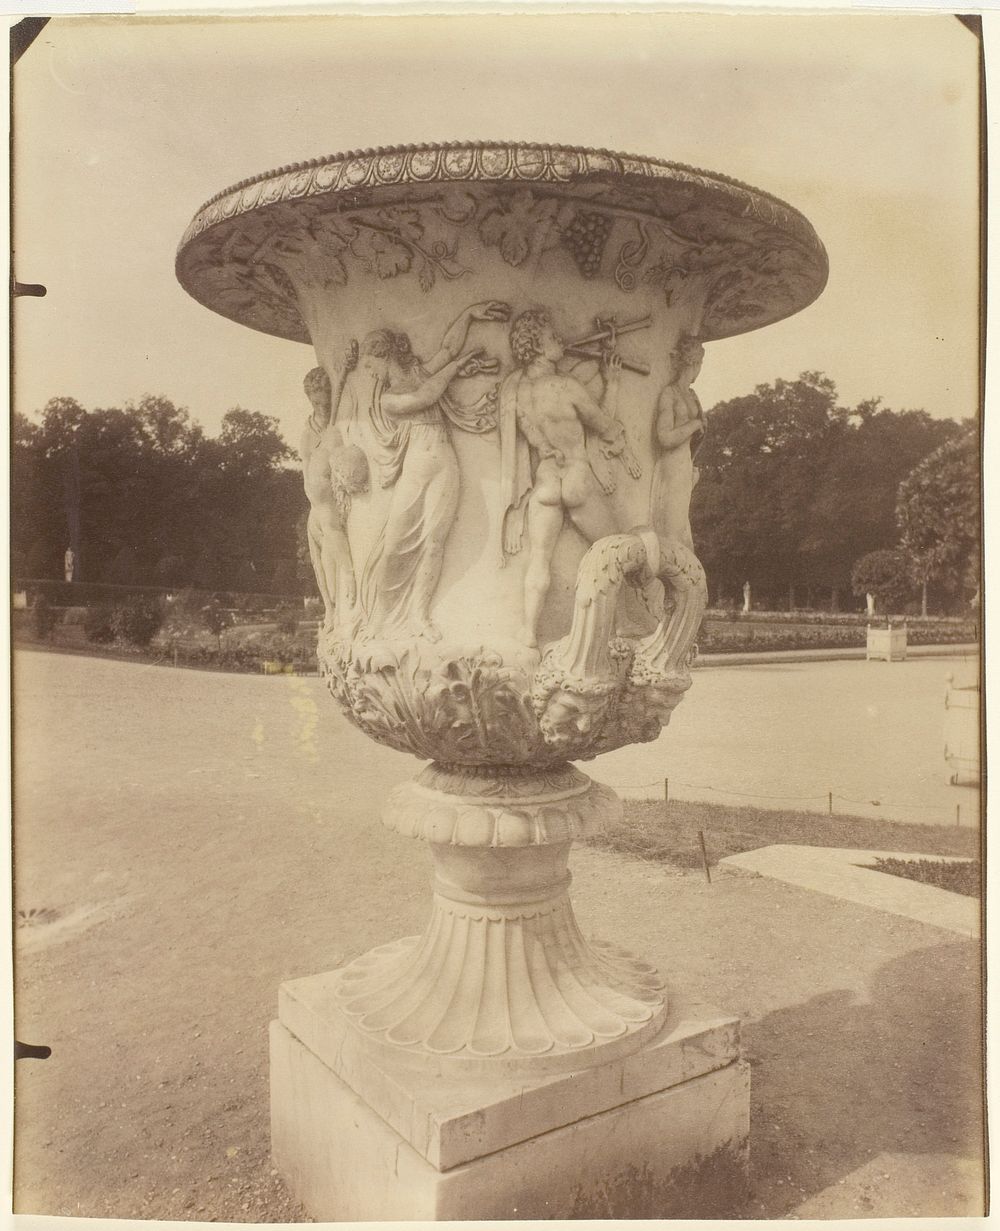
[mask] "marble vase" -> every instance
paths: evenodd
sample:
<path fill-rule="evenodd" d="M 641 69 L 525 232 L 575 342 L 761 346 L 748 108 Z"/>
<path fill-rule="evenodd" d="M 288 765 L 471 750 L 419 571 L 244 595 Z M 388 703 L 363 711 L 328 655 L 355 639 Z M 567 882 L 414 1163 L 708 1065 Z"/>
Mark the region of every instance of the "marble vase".
<path fill-rule="evenodd" d="M 193 297 L 238 323 L 312 347 L 316 361 L 306 376 L 301 453 L 309 506 L 308 541 L 325 610 L 318 655 L 330 691 L 349 719 L 373 739 L 430 763 L 386 801 L 385 824 L 430 845 L 435 867 L 431 920 L 424 934 L 378 947 L 288 998 L 326 1021 L 325 1065 L 397 1132 L 393 1099 L 372 1093 L 390 1075 L 415 1108 L 419 1083 L 549 1083 L 650 1055 L 676 1026 L 664 981 L 649 963 L 612 942 L 588 942 L 576 924 L 567 891 L 572 840 L 616 822 L 621 804 L 573 764 L 628 743 L 655 739 L 690 686 L 695 641 L 708 594 L 687 517 L 705 419 L 694 388 L 708 343 L 775 322 L 812 302 L 826 282 L 826 255 L 809 222 L 791 206 L 725 177 L 649 158 L 558 146 L 477 142 L 361 151 L 281 168 L 223 191 L 198 211 L 179 248 L 176 274 Z M 286 1105 L 276 1118 L 293 1154 L 332 1126 L 290 1127 L 295 1113 Z M 318 1217 L 366 1217 L 363 1203 L 344 1206 L 315 1184 Z M 420 1216 L 457 1216 L 434 1195 Z M 290 1033 L 276 1044 L 290 1077 Z M 490 1216 L 472 1201 L 461 1216 Z M 379 1214 L 407 1217 L 402 1201 Z M 545 1121 L 541 1134 L 568 1126 Z"/>

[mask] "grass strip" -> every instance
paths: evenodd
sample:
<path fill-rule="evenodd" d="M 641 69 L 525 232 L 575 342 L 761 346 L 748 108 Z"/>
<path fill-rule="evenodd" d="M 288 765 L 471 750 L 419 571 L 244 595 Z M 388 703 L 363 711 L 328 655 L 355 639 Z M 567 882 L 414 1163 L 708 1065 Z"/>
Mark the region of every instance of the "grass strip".
<path fill-rule="evenodd" d="M 980 854 L 978 829 L 913 823 L 787 810 L 775 810 L 687 801 L 625 800 L 623 822 L 586 840 L 589 846 L 688 869 L 702 868 L 702 854 L 699 833 L 703 833 L 709 867 L 727 856 L 775 844 L 785 844 L 902 852 L 908 854 L 948 855 L 976 859 Z"/>
<path fill-rule="evenodd" d="M 980 897 L 982 877 L 980 863 L 975 861 L 948 863 L 932 860 L 911 860 L 880 858 L 870 865 L 874 870 L 973 897 Z"/>

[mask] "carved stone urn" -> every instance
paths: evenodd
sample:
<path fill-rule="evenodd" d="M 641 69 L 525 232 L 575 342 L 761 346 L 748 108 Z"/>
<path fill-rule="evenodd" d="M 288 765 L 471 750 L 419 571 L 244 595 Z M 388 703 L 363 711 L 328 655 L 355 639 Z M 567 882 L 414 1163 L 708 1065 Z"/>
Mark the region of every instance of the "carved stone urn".
<path fill-rule="evenodd" d="M 460 143 L 360 151 L 289 166 L 235 185 L 199 209 L 179 248 L 177 277 L 196 300 L 237 322 L 314 348 L 316 360 L 305 380 L 302 446 L 312 557 L 326 613 L 318 644 L 322 672 L 346 716 L 372 739 L 430 762 L 385 807 L 387 826 L 430 844 L 436 868 L 432 917 L 426 932 L 370 951 L 330 976 L 325 1005 L 341 1026 L 341 1042 L 392 1067 L 449 1075 L 502 1072 L 527 1078 L 596 1066 L 635 1051 L 662 1028 L 667 1009 L 663 982 L 650 964 L 612 944 L 584 940 L 567 897 L 571 841 L 616 821 L 617 797 L 571 764 L 632 742 L 656 739 L 686 690 L 707 589 L 687 521 L 698 441 L 709 428 L 693 388 L 707 343 L 778 321 L 810 303 L 824 288 L 826 253 L 806 218 L 779 200 L 730 179 L 650 158 L 560 146 Z"/>

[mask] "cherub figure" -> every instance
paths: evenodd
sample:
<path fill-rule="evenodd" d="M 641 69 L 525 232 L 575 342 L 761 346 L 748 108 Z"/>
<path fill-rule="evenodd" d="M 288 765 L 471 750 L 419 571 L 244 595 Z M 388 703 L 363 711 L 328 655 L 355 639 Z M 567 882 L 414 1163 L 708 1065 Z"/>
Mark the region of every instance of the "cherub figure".
<path fill-rule="evenodd" d="M 601 460 L 619 456 L 634 478 L 640 474 L 622 425 L 615 415 L 622 361 L 615 353 L 602 354 L 604 393 L 600 404 L 579 380 L 556 369 L 567 351 L 545 310 L 533 309 L 519 314 L 510 329 L 510 346 L 518 368 L 505 380 L 500 392 L 502 522 L 502 561 L 521 548 L 526 517 L 529 542 L 529 557 L 525 581 L 523 642 L 536 647 L 539 617 L 551 582 L 551 560 L 558 537 L 568 517 L 589 544 L 617 530 L 609 497 L 614 491 L 614 479 Z M 529 449 L 538 457 L 532 476 Z M 592 446 L 597 445 L 599 457 L 593 457 Z"/>
<path fill-rule="evenodd" d="M 310 555 L 324 607 L 324 629 L 331 628 L 339 600 L 345 609 L 353 608 L 357 599 L 357 583 L 346 527 L 352 494 L 367 490 L 368 480 L 367 459 L 359 448 L 343 444 L 340 432 L 334 425 L 335 413 L 348 373 L 356 365 L 358 354 L 357 343 L 352 341 L 343 359 L 335 397 L 328 373 L 323 367 L 312 368 L 305 378 L 304 388 L 313 408 L 300 442 L 304 484 L 310 507 L 307 523 L 307 538 Z"/>
<path fill-rule="evenodd" d="M 668 539 L 675 539 L 689 549 L 693 548 L 690 520 L 691 493 L 699 475 L 693 461 L 697 446 L 705 431 L 704 413 L 697 395 L 691 387 L 700 372 L 705 349 L 697 338 L 682 334 L 671 354 L 671 380 L 660 393 L 656 413 L 655 434 L 660 450 L 654 468 L 651 497 L 651 522 L 657 533 Z"/>

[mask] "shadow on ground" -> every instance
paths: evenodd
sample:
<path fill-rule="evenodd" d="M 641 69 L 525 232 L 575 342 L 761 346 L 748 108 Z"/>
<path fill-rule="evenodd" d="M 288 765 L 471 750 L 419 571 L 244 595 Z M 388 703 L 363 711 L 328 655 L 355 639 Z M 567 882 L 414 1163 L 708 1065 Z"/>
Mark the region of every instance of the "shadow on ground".
<path fill-rule="evenodd" d="M 910 953 L 879 968 L 867 1002 L 846 991 L 831 991 L 744 1025 L 744 1044 L 752 1069 L 751 1139 L 753 1188 L 749 1217 L 786 1217 L 808 1198 L 831 1186 L 851 1183 L 848 1177 L 884 1155 L 955 1156 L 946 1190 L 928 1177 L 921 1191 L 896 1191 L 866 1182 L 837 1199 L 854 1199 L 857 1212 L 842 1209 L 839 1217 L 972 1216 L 982 1214 L 981 1161 L 983 1126 L 981 1094 L 980 980 L 972 945 L 945 943 Z"/>

